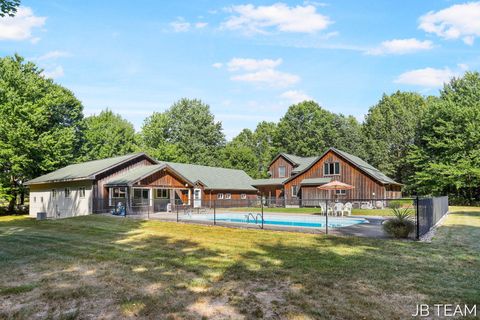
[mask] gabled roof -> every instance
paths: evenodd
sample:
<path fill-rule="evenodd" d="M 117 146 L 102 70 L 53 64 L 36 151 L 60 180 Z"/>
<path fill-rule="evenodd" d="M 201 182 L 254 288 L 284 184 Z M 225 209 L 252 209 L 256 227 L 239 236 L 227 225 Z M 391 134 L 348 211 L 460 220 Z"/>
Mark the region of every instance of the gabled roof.
<path fill-rule="evenodd" d="M 288 179 L 286 178 L 269 178 L 265 179 L 257 179 L 253 180 L 252 185 L 255 186 L 268 186 L 279 185 L 283 185 L 283 182 Z"/>
<path fill-rule="evenodd" d="M 270 162 L 269 166 L 274 162 L 280 157 L 284 158 L 291 163 L 294 167 L 293 171 L 291 172 L 296 173 L 302 171 L 312 163 L 316 161 L 319 157 L 318 156 L 308 157 L 302 157 L 286 153 L 280 153 Z"/>
<path fill-rule="evenodd" d="M 331 151 L 343 158 L 374 179 L 383 184 L 389 184 L 402 185 L 387 176 L 379 170 L 358 157 L 345 152 L 335 148 L 331 147 L 320 156 L 314 161 L 313 161 L 301 171 L 298 172 L 298 174 L 288 178 L 285 182 L 287 182 L 297 177 L 297 175 L 306 171 L 317 162 L 323 158 L 327 154 Z"/>
<path fill-rule="evenodd" d="M 96 175 L 121 164 L 142 156 L 145 156 L 153 162 L 157 162 L 143 152 L 131 154 L 98 160 L 89 161 L 70 165 L 49 173 L 28 181 L 24 184 L 28 185 L 53 182 L 82 180 L 94 180 Z"/>
<path fill-rule="evenodd" d="M 228 190 L 233 190 L 256 191 L 256 190 L 252 185 L 253 179 L 242 170 L 224 168 L 190 164 L 167 162 L 159 162 L 165 164 L 190 181 L 202 183 L 205 187 L 205 189 Z"/>
<path fill-rule="evenodd" d="M 329 149 L 335 152 L 348 161 L 352 163 L 356 166 L 361 170 L 365 172 L 375 179 L 384 184 L 393 184 L 402 185 L 395 181 L 376 168 L 366 162 L 360 158 L 343 151 L 339 150 L 335 148 L 331 148 Z"/>
<path fill-rule="evenodd" d="M 169 167 L 164 163 L 162 164 L 150 165 L 140 166 L 133 168 L 119 175 L 115 176 L 111 179 L 107 181 L 106 186 L 130 186 L 139 181 L 155 173 Z M 183 180 L 191 185 L 195 184 L 177 173 Z"/>

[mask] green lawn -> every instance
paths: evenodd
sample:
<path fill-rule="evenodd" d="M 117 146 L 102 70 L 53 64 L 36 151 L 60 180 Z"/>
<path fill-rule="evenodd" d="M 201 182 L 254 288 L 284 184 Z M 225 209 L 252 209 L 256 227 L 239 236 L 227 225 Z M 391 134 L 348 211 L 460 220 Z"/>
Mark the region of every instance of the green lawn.
<path fill-rule="evenodd" d="M 459 212 L 450 215 L 431 243 L 342 237 L 259 230 L 251 230 L 96 216 L 92 216 L 50 221 L 37 221 L 22 217 L 0 217 L 0 318 L 28 319 L 123 318 L 133 317 L 182 319 L 269 318 L 304 319 L 408 319 L 418 303 L 479 303 L 480 265 L 480 212 Z"/>

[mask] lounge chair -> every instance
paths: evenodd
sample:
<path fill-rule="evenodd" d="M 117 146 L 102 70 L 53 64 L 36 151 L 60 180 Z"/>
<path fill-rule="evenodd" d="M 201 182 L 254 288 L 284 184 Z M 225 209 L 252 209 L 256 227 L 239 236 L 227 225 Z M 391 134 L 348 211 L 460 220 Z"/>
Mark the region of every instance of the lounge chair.
<path fill-rule="evenodd" d="M 352 211 L 352 207 L 353 207 L 352 203 L 348 202 L 344 205 L 342 213 L 346 213 L 347 216 L 350 216 Z"/>
<path fill-rule="evenodd" d="M 340 203 L 335 203 L 334 210 L 334 214 L 339 216 L 343 215 L 343 211 L 344 207 L 343 203 L 342 203 L 338 202 Z"/>

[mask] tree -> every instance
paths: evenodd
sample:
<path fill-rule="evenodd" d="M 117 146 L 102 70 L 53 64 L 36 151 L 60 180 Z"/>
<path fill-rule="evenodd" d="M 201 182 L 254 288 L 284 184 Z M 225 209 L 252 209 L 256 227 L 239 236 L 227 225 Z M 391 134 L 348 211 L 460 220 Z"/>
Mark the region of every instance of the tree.
<path fill-rule="evenodd" d="M 27 180 L 71 163 L 76 159 L 80 147 L 82 112 L 83 108 L 81 104 L 70 91 L 56 84 L 50 79 L 43 77 L 40 69 L 30 62 L 24 62 L 24 58 L 17 56 L 0 58 L 0 185 L 9 201 L 9 211 L 13 210 L 19 193 L 23 194 L 23 182 Z"/>
<path fill-rule="evenodd" d="M 81 150 L 81 156 L 80 161 L 86 161 L 107 158 L 131 153 L 138 150 L 136 143 L 135 131 L 133 125 L 128 121 L 124 119 L 119 115 L 107 109 L 103 111 L 98 115 L 93 115 L 84 119 L 83 124 L 83 144 Z"/>
<path fill-rule="evenodd" d="M 145 146 L 160 159 L 164 159 L 213 166 L 221 164 L 221 150 L 225 145 L 225 137 L 222 131 L 222 127 L 220 122 L 215 122 L 214 116 L 210 111 L 210 107 L 199 100 L 182 99 L 170 107 L 165 113 L 161 114 L 157 113 L 146 119 L 142 129 L 141 138 Z M 162 156 L 164 151 L 166 156 Z"/>
<path fill-rule="evenodd" d="M 299 156 L 314 156 L 323 152 L 337 141 L 337 133 L 335 129 L 334 122 L 335 117 L 333 113 L 323 109 L 315 101 L 306 101 L 290 106 L 284 117 L 281 118 L 278 124 L 278 129 L 275 135 L 275 145 L 282 151 L 295 154 Z"/>
<path fill-rule="evenodd" d="M 425 99 L 417 93 L 396 91 L 396 93 L 389 95 L 384 94 L 381 100 L 368 111 L 363 127 L 363 131 L 365 136 L 366 156 L 367 161 L 389 176 L 400 182 L 405 182 L 411 173 L 411 170 L 405 160 L 408 150 L 414 143 L 414 139 L 421 119 L 426 107 Z"/>
<path fill-rule="evenodd" d="M 159 160 L 163 161 L 186 162 L 189 160 L 185 157 L 178 146 L 170 142 L 169 132 L 170 128 L 168 113 L 162 113 L 154 112 L 153 114 L 144 120 L 141 132 L 139 135 L 140 143 L 145 151 L 153 157 Z"/>
<path fill-rule="evenodd" d="M 274 144 L 274 138 L 276 134 L 277 130 L 277 125 L 272 122 L 261 121 L 257 126 L 254 133 L 255 154 L 258 160 L 258 177 L 262 178 L 267 177 L 268 166 L 278 152 L 277 148 Z"/>
<path fill-rule="evenodd" d="M 467 72 L 463 78 L 454 78 L 441 90 L 439 98 L 430 98 L 416 137 L 416 145 L 412 146 L 408 154 L 408 163 L 414 168 L 415 172 L 409 180 L 409 188 L 422 194 L 444 195 L 449 194 L 453 201 L 471 204 L 480 200 L 479 188 L 480 184 L 480 130 L 480 74 L 476 72 L 472 73 Z"/>
<path fill-rule="evenodd" d="M 336 135 L 336 140 L 332 146 L 357 156 L 363 159 L 367 158 L 366 157 L 365 138 L 363 134 L 362 128 L 362 124 L 358 122 L 356 118 L 352 116 L 345 116 L 341 114 L 335 115 L 334 122 L 334 126 L 337 132 Z"/>
<path fill-rule="evenodd" d="M 0 17 L 3 17 L 8 16 L 13 17 L 17 11 L 17 9 L 20 5 L 20 0 L 0 0 Z"/>
<path fill-rule="evenodd" d="M 225 146 L 223 150 L 223 159 L 224 157 L 223 165 L 228 168 L 242 169 L 253 178 L 257 178 L 259 174 L 258 168 L 259 164 L 259 160 L 255 153 L 256 149 L 255 146 L 254 135 L 252 131 L 248 129 L 244 129 L 241 133 Z"/>

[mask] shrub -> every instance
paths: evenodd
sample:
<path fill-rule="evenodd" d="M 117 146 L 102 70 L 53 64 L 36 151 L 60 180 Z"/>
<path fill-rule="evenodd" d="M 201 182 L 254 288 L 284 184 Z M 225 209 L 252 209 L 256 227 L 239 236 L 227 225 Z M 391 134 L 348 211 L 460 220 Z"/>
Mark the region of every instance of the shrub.
<path fill-rule="evenodd" d="M 415 222 L 411 220 L 410 209 L 406 208 L 395 208 L 391 210 L 394 217 L 388 220 L 383 223 L 383 227 L 386 233 L 395 238 L 407 238 L 410 233 L 414 231 L 415 227 Z"/>

